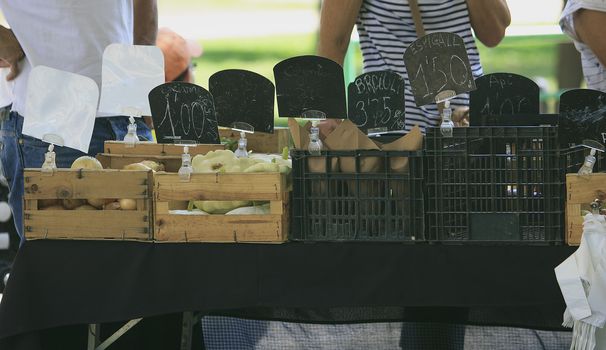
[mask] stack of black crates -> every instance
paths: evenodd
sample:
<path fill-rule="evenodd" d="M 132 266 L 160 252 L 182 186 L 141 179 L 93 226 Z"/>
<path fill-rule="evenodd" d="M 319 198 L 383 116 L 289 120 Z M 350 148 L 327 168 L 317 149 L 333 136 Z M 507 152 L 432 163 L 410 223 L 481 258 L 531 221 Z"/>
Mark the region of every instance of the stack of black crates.
<path fill-rule="evenodd" d="M 566 173 L 577 173 L 589 151 L 580 146 L 562 147 L 559 143 L 557 126 L 487 126 L 479 127 L 455 128 L 453 137 L 443 137 L 439 128 L 429 128 L 426 133 L 424 152 L 351 151 L 344 152 L 324 151 L 318 157 L 303 151 L 293 151 L 293 184 L 292 225 L 289 239 L 295 241 L 360 241 L 466 243 L 474 242 L 537 244 L 564 244 L 566 190 L 565 183 Z M 604 155 L 600 154 L 594 172 L 606 170 Z"/>

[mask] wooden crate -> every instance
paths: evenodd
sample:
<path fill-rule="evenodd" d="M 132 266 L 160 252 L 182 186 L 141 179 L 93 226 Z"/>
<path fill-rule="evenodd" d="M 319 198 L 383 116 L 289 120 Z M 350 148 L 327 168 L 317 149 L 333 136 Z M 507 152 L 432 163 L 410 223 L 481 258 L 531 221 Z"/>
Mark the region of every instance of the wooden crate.
<path fill-rule="evenodd" d="M 104 145 L 104 153 L 98 154 L 96 158 L 99 160 L 105 169 L 121 169 L 126 165 L 140 162 L 144 160 L 151 160 L 163 164 L 167 172 L 177 172 L 181 165 L 181 156 L 183 152 L 183 145 L 164 144 L 160 144 L 148 142 L 142 142 L 135 145 L 135 147 L 126 147 L 125 142 L 113 141 L 106 141 Z M 189 154 L 193 156 L 200 154 L 205 154 L 211 151 L 225 149 L 225 145 L 217 144 L 200 144 L 193 146 L 189 146 Z"/>
<path fill-rule="evenodd" d="M 43 172 L 39 169 L 24 169 L 24 221 L 25 235 L 27 239 L 106 239 L 151 240 L 153 236 L 153 204 L 152 200 L 153 180 L 152 171 L 114 170 L 83 170 L 59 169 L 51 173 Z M 47 210 L 39 209 L 39 201 L 53 199 L 86 199 L 89 198 L 123 198 L 136 199 L 137 210 Z"/>
<path fill-rule="evenodd" d="M 566 216 L 566 244 L 575 246 L 580 244 L 583 228 L 583 223 L 584 219 L 582 215 L 582 210 L 590 210 L 589 204 L 596 199 L 599 199 L 606 203 L 606 173 L 595 173 L 584 176 L 580 176 L 576 174 L 567 174 L 566 179 L 567 193 Z"/>
<path fill-rule="evenodd" d="M 166 242 L 283 242 L 287 239 L 288 225 L 288 207 L 289 195 L 286 176 L 278 173 L 216 174 L 192 174 L 190 182 L 183 182 L 177 174 L 156 173 L 154 177 L 154 240 Z M 187 215 L 171 214 L 169 210 L 182 208 L 191 200 L 209 200 L 228 201 L 235 200 L 270 201 L 270 214 L 262 215 Z"/>
<path fill-rule="evenodd" d="M 246 135 L 247 141 L 247 150 L 251 150 L 256 153 L 282 153 L 283 147 L 289 147 L 290 139 L 289 128 L 274 128 L 274 132 L 273 134 L 258 132 Z M 220 137 L 226 137 L 238 141 L 240 137 L 240 132 L 224 128 L 219 128 Z"/>
<path fill-rule="evenodd" d="M 146 155 L 124 154 L 115 154 L 101 153 L 96 156 L 103 166 L 104 169 L 123 169 L 127 165 L 140 162 L 146 160 L 151 160 L 164 165 L 166 172 L 178 172 L 178 170 L 181 166 L 182 161 L 181 156 L 171 155 L 167 155 L 163 156 L 159 155 Z"/>
<path fill-rule="evenodd" d="M 149 142 L 142 142 L 138 143 L 133 147 L 127 147 L 126 143 L 121 141 L 105 141 L 104 146 L 104 153 L 109 154 L 115 154 L 124 155 L 128 154 L 133 155 L 158 156 L 178 156 L 180 157 L 183 152 L 183 145 L 171 144 L 161 144 Z M 225 145 L 219 144 L 199 144 L 194 146 L 189 146 L 189 154 L 193 156 L 200 154 L 207 154 L 209 151 L 225 149 Z"/>

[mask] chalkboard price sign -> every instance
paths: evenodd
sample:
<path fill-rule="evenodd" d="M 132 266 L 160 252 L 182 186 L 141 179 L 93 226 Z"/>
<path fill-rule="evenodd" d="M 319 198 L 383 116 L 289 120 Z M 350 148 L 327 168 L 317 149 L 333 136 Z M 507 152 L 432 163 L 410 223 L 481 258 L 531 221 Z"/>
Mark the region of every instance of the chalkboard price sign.
<path fill-rule="evenodd" d="M 480 126 L 485 124 L 483 121 L 488 117 L 495 117 L 502 120 L 509 119 L 510 116 L 518 115 L 518 118 L 523 118 L 524 115 L 538 115 L 540 112 L 540 97 L 538 85 L 530 79 L 520 75 L 508 73 L 495 73 L 482 76 L 475 80 L 477 90 L 470 92 L 470 123 L 475 126 Z M 492 122 L 496 119 L 491 118 Z"/>
<path fill-rule="evenodd" d="M 213 98 L 210 92 L 199 86 L 194 84 L 179 82 L 160 84 L 149 93 L 149 99 L 156 136 L 158 143 L 178 143 L 182 141 L 194 141 L 200 144 L 216 144 L 220 142 Z"/>
<path fill-rule="evenodd" d="M 582 143 L 584 139 L 590 139 L 605 144 L 606 142 L 606 93 L 595 90 L 587 89 L 575 89 L 567 91 L 561 95 L 560 100 L 559 134 L 560 138 L 560 142 L 563 147 L 573 144 L 577 145 Z"/>
<path fill-rule="evenodd" d="M 275 88 L 273 83 L 268 79 L 254 72 L 236 69 L 218 71 L 209 78 L 209 89 L 214 99 L 218 124 L 223 127 L 230 127 L 236 122 L 243 122 L 253 126 L 255 132 L 273 133 L 274 127 L 274 104 Z"/>
<path fill-rule="evenodd" d="M 348 87 L 348 118 L 358 125 L 360 129 L 366 132 L 374 130 L 389 131 L 404 130 L 405 122 L 405 82 L 400 74 L 390 71 L 376 71 L 363 74 L 357 77 Z"/>
<path fill-rule="evenodd" d="M 415 101 L 418 106 L 435 103 L 435 96 L 445 90 L 451 90 L 458 94 L 469 92 L 476 88 L 467 52 L 462 38 L 456 34 L 443 32 L 435 32 L 422 37 L 414 41 L 406 50 L 404 54 L 404 60 Z"/>
<path fill-rule="evenodd" d="M 305 117 L 307 112 L 319 111 L 325 114 L 326 118 L 347 119 L 344 76 L 342 67 L 334 61 L 323 57 L 309 55 L 290 58 L 280 62 L 273 68 L 276 88 L 279 117 Z"/>

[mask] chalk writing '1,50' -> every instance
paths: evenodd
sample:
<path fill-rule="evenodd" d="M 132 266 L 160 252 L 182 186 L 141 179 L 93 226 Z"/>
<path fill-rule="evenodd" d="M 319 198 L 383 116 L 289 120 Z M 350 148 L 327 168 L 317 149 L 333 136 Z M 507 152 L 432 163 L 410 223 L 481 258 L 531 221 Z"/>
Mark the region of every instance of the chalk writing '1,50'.
<path fill-rule="evenodd" d="M 430 67 L 429 58 L 426 58 L 425 63 L 421 63 L 414 75 L 412 81 L 415 82 L 419 79 L 422 79 L 422 84 L 424 93 L 423 97 L 426 97 L 441 91 L 451 82 L 456 85 L 463 86 L 468 83 L 467 71 L 467 67 L 462 59 L 456 55 L 451 55 L 450 59 L 447 65 L 444 68 L 440 63 L 440 57 L 435 57 L 431 58 L 431 70 L 425 71 L 424 65 Z M 460 65 L 463 68 L 461 78 L 457 79 L 454 72 L 458 71 L 456 67 Z M 432 88 L 438 84 L 442 84 L 438 87 L 434 89 Z"/>

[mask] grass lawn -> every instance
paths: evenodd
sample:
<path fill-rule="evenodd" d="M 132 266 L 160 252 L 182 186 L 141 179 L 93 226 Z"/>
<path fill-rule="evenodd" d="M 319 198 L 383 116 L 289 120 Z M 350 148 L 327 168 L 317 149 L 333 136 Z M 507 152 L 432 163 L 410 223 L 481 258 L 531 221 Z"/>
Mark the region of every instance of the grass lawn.
<path fill-rule="evenodd" d="M 290 57 L 315 53 L 316 34 L 307 34 L 305 35 L 276 36 L 248 39 L 226 39 L 207 41 L 203 42 L 204 50 L 204 55 L 196 60 L 196 81 L 200 86 L 208 87 L 208 77 L 219 70 L 236 68 L 250 70 L 260 74 L 273 81 L 273 66 L 282 60 Z M 502 72 L 516 73 L 534 79 L 538 77 L 545 79 L 551 92 L 556 92 L 557 45 L 567 40 L 561 34 L 552 36 L 528 37 L 508 37 L 496 48 L 492 49 L 479 45 L 481 55 L 485 73 Z M 357 73 L 361 73 L 362 65 L 360 51 L 353 47 L 353 67 Z"/>

